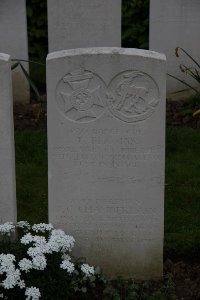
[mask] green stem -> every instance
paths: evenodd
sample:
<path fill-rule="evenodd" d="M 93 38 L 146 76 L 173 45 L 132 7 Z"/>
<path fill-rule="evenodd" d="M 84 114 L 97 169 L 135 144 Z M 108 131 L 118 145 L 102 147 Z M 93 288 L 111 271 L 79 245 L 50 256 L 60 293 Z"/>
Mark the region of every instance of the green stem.
<path fill-rule="evenodd" d="M 37 64 L 40 65 L 45 66 L 45 64 L 35 61 L 30 60 L 16 59 L 11 59 L 11 61 L 16 61 L 16 62 L 20 61 L 24 62 Z"/>

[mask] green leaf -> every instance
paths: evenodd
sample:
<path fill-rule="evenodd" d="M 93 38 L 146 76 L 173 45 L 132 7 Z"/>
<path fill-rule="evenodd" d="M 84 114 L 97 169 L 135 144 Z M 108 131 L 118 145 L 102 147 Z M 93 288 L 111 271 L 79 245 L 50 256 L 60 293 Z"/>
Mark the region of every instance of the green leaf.
<path fill-rule="evenodd" d="M 11 70 L 13 70 L 19 66 L 19 62 L 16 63 L 11 66 Z"/>
<path fill-rule="evenodd" d="M 96 266 L 95 270 L 95 274 L 97 274 L 98 275 L 102 273 L 102 271 L 100 267 L 98 266 Z"/>
<path fill-rule="evenodd" d="M 86 287 L 82 287 L 81 290 L 84 294 L 85 293 L 87 292 L 87 288 Z"/>

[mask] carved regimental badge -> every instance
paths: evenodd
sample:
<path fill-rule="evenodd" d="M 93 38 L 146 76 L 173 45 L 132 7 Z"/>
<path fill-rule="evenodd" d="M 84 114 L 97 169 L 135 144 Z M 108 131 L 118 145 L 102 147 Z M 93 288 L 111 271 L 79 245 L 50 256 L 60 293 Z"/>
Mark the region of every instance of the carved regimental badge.
<path fill-rule="evenodd" d="M 106 108 L 108 108 L 111 114 L 117 118 L 125 122 L 131 123 L 144 120 L 151 116 L 155 110 L 159 102 L 159 90 L 154 80 L 148 75 L 139 71 L 126 71 L 118 74 L 111 80 L 107 87 L 102 79 L 98 75 L 88 71 L 80 69 L 66 75 L 62 79 L 57 86 L 56 97 L 59 109 L 65 116 L 68 120 L 85 123 L 96 120 L 98 118 L 103 114 Z"/>
<path fill-rule="evenodd" d="M 156 84 L 152 78 L 148 75 L 142 72 L 136 71 L 127 71 L 119 74 L 113 78 L 109 85 L 107 95 L 107 99 L 108 107 L 110 111 L 114 116 L 123 121 L 128 122 L 135 122 L 144 120 L 151 116 L 159 102 L 159 93 L 158 88 Z"/>
<path fill-rule="evenodd" d="M 91 72 L 80 69 L 68 74 L 62 78 L 57 87 L 57 101 L 59 108 L 68 120 L 79 122 L 89 122 L 95 120 L 101 116 L 104 111 L 104 105 L 102 100 L 105 96 L 105 85 L 101 78 L 95 74 Z"/>

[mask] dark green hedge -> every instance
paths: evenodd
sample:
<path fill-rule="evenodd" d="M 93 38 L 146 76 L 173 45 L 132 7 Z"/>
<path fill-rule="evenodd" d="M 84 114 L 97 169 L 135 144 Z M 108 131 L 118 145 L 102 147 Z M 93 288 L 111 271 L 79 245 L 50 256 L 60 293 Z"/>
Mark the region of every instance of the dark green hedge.
<path fill-rule="evenodd" d="M 27 0 L 27 18 L 28 32 L 29 54 L 29 59 L 44 63 L 45 65 L 46 56 L 48 52 L 48 43 L 47 20 L 47 0 Z M 46 82 L 46 70 L 45 66 L 40 66 L 36 64 L 29 64 L 30 68 L 30 75 L 32 79 L 41 93 L 45 93 L 46 85 L 45 80 Z M 33 99 L 35 96 L 33 93 Z"/>
<path fill-rule="evenodd" d="M 48 43 L 47 22 L 47 0 L 27 0 L 27 19 L 28 31 L 29 51 L 29 55 L 30 59 L 35 59 L 41 62 L 45 60 L 46 55 L 48 51 Z"/>
<path fill-rule="evenodd" d="M 149 24 L 149 0 L 122 0 L 122 47 L 137 48 L 148 49 Z"/>

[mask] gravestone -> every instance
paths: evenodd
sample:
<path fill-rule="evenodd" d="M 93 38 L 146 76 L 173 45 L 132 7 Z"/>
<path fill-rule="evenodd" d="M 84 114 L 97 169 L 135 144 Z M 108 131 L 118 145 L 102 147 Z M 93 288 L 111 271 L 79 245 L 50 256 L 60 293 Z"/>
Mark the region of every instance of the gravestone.
<path fill-rule="evenodd" d="M 9 55 L 4 54 L 0 53 L 0 223 L 16 221 L 16 205 L 15 182 L 15 173 L 14 150 L 13 113 L 12 91 L 11 80 L 11 74 L 10 59 Z"/>
<path fill-rule="evenodd" d="M 75 0 L 48 0 L 48 28 L 49 48 L 49 52 L 66 49 L 106 46 L 121 46 L 121 0 Z"/>
<path fill-rule="evenodd" d="M 193 86 L 197 85 L 196 81 L 189 76 L 182 73 L 179 68 L 179 64 L 184 64 L 189 67 L 195 66 L 193 62 L 183 53 L 180 52 L 180 56 L 178 59 L 175 55 L 175 48 L 178 46 L 183 48 L 187 51 L 198 61 L 200 60 L 199 32 L 200 20 L 200 0 L 167 0 L 169 1 L 161 0 L 150 0 L 150 35 L 149 40 L 150 46 L 148 47 L 152 50 L 165 53 L 167 58 L 167 72 L 172 75 L 184 80 Z M 187 89 L 187 87 L 173 78 L 167 77 L 167 92 L 170 93 L 176 92 L 180 90 Z"/>
<path fill-rule="evenodd" d="M 0 3 L 0 51 L 6 53 L 10 54 L 12 59 L 19 59 L 28 60 L 28 48 L 27 31 L 26 8 L 26 0 L 1 0 Z M 29 85 L 27 80 L 20 67 L 18 67 L 12 71 L 13 95 L 15 103 L 16 102 L 28 103 L 30 99 L 30 94 Z M 29 70 L 28 63 L 22 63 L 27 72 Z"/>
<path fill-rule="evenodd" d="M 48 124 L 48 155 L 49 177 L 49 219 L 57 228 L 62 228 L 76 238 L 76 248 L 74 254 L 86 257 L 91 264 L 102 266 L 104 271 L 112 276 L 119 274 L 129 277 L 146 279 L 162 277 L 163 226 L 164 212 L 164 183 L 165 115 L 165 56 L 157 53 L 143 50 L 114 48 L 90 48 L 62 51 L 49 54 L 47 58 Z"/>

